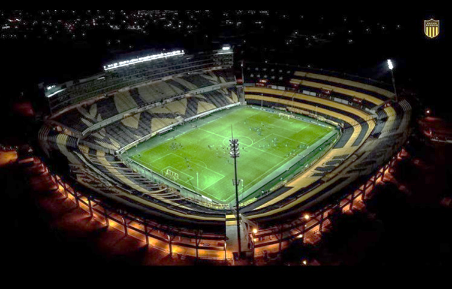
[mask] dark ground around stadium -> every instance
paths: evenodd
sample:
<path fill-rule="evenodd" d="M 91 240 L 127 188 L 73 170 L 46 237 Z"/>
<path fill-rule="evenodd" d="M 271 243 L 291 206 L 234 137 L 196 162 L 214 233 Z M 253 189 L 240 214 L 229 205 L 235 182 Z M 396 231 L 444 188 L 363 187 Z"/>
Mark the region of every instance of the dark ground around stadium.
<path fill-rule="evenodd" d="M 429 265 L 450 264 L 452 240 L 450 230 L 451 210 L 439 207 L 440 197 L 451 190 L 451 179 L 452 149 L 450 145 L 434 148 L 412 140 L 414 158 L 422 159 L 426 166 L 415 166 L 411 160 L 404 161 L 397 173 L 399 179 L 413 192 L 409 197 L 388 185 L 374 201 L 373 209 L 377 218 L 371 219 L 366 216 L 356 216 L 338 226 L 339 230 L 325 241 L 331 245 L 319 255 L 325 263 L 360 264 L 383 265 Z M 448 99 L 450 95 L 448 53 L 447 30 L 443 29 L 440 39 L 427 41 L 423 34 L 423 20 L 434 15 L 422 12 L 409 15 L 395 14 L 385 22 L 399 22 L 407 29 L 404 33 L 392 36 L 365 37 L 355 45 L 348 45 L 343 42 L 306 49 L 292 57 L 302 65 L 310 64 L 316 67 L 344 71 L 388 81 L 389 76 L 384 67 L 386 58 L 394 58 L 397 64 L 397 80 L 399 85 L 409 87 L 417 91 L 420 99 L 438 115 L 452 118 Z M 84 265 L 88 259 L 90 265 L 115 264 L 129 263 L 117 257 L 108 259 L 92 251 L 88 241 L 67 238 L 64 233 L 49 227 L 45 213 L 37 207 L 24 177 L 13 169 L 0 169 L 0 182 L 3 188 L 2 215 L 8 238 L 8 254 L 4 261 L 12 265 L 26 264 L 30 266 L 67 264 Z M 2 57 L 7 58 L 2 69 L 8 73 L 7 88 L 2 91 L 3 103 L 1 110 L 2 139 L 15 134 L 19 131 L 32 131 L 33 128 L 11 115 L 10 103 L 17 98 L 21 90 L 30 91 L 39 80 L 47 79 L 66 80 L 81 74 L 89 75 L 96 72 L 102 63 L 98 61 L 107 55 L 101 46 L 95 46 L 101 40 L 93 33 L 88 43 L 80 43 L 73 45 L 69 42 L 49 45 L 41 43 L 2 43 Z M 249 48 L 244 54 L 245 58 L 257 57 L 275 62 L 283 56 L 286 60 L 288 53 L 266 55 L 262 47 L 268 44 L 261 35 L 249 35 Z M 159 43 L 171 43 L 171 36 L 162 36 L 153 39 Z M 447 23 L 444 15 L 436 13 L 436 17 Z M 189 46 L 194 42 L 187 40 Z"/>

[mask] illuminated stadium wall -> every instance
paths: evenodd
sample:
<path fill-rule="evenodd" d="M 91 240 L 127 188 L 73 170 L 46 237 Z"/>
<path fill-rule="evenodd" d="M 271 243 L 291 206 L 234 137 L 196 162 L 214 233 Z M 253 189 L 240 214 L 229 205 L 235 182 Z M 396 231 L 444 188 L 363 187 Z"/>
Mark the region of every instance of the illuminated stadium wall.
<path fill-rule="evenodd" d="M 325 147 L 321 155 L 315 159 L 300 173 L 288 176 L 275 187 L 241 203 L 241 215 L 263 227 L 274 222 L 299 216 L 314 206 L 322 203 L 360 180 L 377 172 L 397 155 L 410 134 L 411 106 L 407 100 L 395 101 L 395 96 L 385 84 L 342 74 L 281 65 L 244 63 L 245 85 L 237 85 L 232 66 L 233 52 L 217 51 L 192 56 L 183 54 L 110 70 L 85 82 L 64 86 L 49 87 L 48 91 L 52 112 L 39 134 L 42 149 L 49 156 L 52 151 L 59 151 L 68 159 L 74 180 L 95 194 L 132 208 L 155 220 L 168 220 L 173 226 L 205 228 L 213 233 L 224 232 L 225 225 L 234 220 L 230 206 L 209 201 L 194 193 L 186 193 L 166 183 L 152 181 L 144 170 L 139 170 L 124 161 L 123 152 L 191 120 L 233 107 L 247 105 L 295 115 L 337 128 L 341 135 Z"/>

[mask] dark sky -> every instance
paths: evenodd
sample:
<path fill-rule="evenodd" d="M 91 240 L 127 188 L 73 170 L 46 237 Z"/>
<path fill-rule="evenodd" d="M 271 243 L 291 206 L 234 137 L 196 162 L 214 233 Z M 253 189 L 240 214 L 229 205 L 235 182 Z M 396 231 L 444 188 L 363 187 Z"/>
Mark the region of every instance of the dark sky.
<path fill-rule="evenodd" d="M 242 55 L 239 48 L 235 57 L 258 61 L 285 62 L 347 72 L 390 82 L 390 75 L 386 66 L 386 59 L 391 58 L 396 61 L 396 79 L 398 84 L 418 91 L 421 98 L 439 112 L 448 113 L 447 103 L 449 98 L 448 69 L 450 63 L 447 57 L 450 45 L 447 36 L 447 20 L 444 11 L 381 10 L 377 13 L 371 9 L 367 9 L 374 12 L 349 12 L 324 11 L 300 12 L 286 11 L 291 20 L 283 21 L 276 17 L 269 20 L 265 32 L 258 33 L 248 30 L 241 32 L 239 39 L 243 36 L 248 42 Z M 48 83 L 61 82 L 93 74 L 100 71 L 104 61 L 120 50 L 106 50 L 105 38 L 112 38 L 111 32 L 102 31 L 88 31 L 86 42 L 74 42 L 69 39 L 49 42 L 24 40 L 2 41 L 1 49 L 2 65 L 8 76 L 8 95 L 13 96 L 44 79 Z M 221 11 L 215 11 L 217 16 L 205 23 L 200 34 L 190 38 L 182 38 L 177 34 L 155 31 L 146 36 L 141 36 L 128 32 L 121 33 L 121 39 L 137 44 L 134 49 L 173 47 L 203 49 L 212 48 L 212 42 L 219 43 L 226 41 L 220 37 L 231 34 L 228 30 L 220 25 Z M 329 28 L 342 30 L 354 25 L 360 29 L 366 26 L 358 24 L 361 19 L 373 27 L 371 36 L 355 32 L 350 37 L 343 35 L 332 42 L 308 48 L 302 46 L 289 49 L 281 44 L 290 31 L 297 29 L 302 33 L 313 33 L 326 32 Z M 423 29 L 424 20 L 433 17 L 441 20 L 441 35 L 436 39 L 430 40 L 425 37 Z M 383 23 L 392 29 L 398 23 L 402 28 L 398 33 L 383 33 L 376 28 L 376 23 Z M 206 33 L 210 34 L 212 40 L 203 41 L 202 36 Z M 345 16 L 349 23 L 345 26 L 340 20 Z M 354 39 L 354 45 L 346 44 L 349 37 Z M 305 17 L 303 22 L 298 19 L 302 13 Z M 324 17 L 325 21 L 319 22 L 319 17 Z"/>

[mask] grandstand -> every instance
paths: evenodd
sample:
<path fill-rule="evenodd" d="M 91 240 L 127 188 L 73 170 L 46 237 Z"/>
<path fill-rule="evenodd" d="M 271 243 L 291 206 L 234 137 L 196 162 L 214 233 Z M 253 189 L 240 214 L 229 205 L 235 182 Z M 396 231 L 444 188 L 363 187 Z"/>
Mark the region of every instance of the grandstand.
<path fill-rule="evenodd" d="M 149 166 L 132 162 L 130 156 L 138 154 L 139 148 L 159 139 L 166 140 L 192 131 L 196 127 L 220 118 L 246 106 L 278 116 L 290 116 L 290 121 L 301 121 L 336 132 L 325 138 L 320 137 L 310 151 L 305 149 L 302 160 L 303 166 L 293 164 L 285 170 L 274 169 L 275 175 L 265 184 L 255 187 L 255 191 L 240 196 L 241 213 L 245 222 L 242 229 L 249 232 L 255 223 L 262 231 L 255 234 L 257 240 L 248 240 L 257 251 L 274 250 L 272 246 L 279 240 L 290 240 L 294 235 L 293 229 L 307 222 L 298 220 L 296 225 L 287 227 L 277 241 L 265 238 L 273 234 L 275 222 L 297 219 L 307 211 L 327 201 L 365 177 L 376 173 L 397 155 L 410 134 L 411 106 L 406 99 L 395 102 L 395 96 L 385 84 L 333 72 L 273 64 L 244 63 L 245 85 L 237 85 L 233 68 L 233 52 L 216 51 L 191 55 L 183 55 L 106 71 L 89 79 L 48 88 L 46 93 L 49 98 L 51 112 L 39 134 L 42 149 L 49 157 L 53 151 L 58 151 L 68 159 L 74 180 L 95 194 L 139 211 L 153 222 L 169 222 L 184 232 L 178 244 L 189 255 L 195 254 L 189 235 L 193 233 L 193 228 L 203 228 L 207 243 L 212 242 L 210 258 L 222 258 L 227 243 L 231 242 L 228 229 L 235 221 L 233 204 L 209 198 L 197 189 L 183 187 L 177 182 L 182 172 L 162 167 L 163 173 L 153 171 Z"/>

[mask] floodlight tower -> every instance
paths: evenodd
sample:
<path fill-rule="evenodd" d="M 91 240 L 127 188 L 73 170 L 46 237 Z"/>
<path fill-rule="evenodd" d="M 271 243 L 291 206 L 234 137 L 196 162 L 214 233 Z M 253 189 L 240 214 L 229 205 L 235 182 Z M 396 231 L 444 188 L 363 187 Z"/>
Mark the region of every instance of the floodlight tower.
<path fill-rule="evenodd" d="M 239 253 L 238 251 L 239 258 L 240 258 L 242 250 L 241 249 L 241 238 L 240 227 L 239 198 L 239 185 L 237 167 L 237 158 L 239 158 L 240 157 L 239 140 L 234 138 L 232 132 L 232 138 L 230 141 L 230 155 L 234 160 L 234 167 L 235 175 L 234 184 L 236 192 L 236 205 L 237 225 L 237 229 L 238 245 Z"/>
<path fill-rule="evenodd" d="M 241 63 L 241 69 L 242 77 L 243 85 L 245 84 L 245 80 L 244 67 L 244 60 L 242 60 Z"/>
<path fill-rule="evenodd" d="M 396 99 L 396 102 L 398 102 L 398 97 L 396 85 L 395 81 L 394 70 L 395 67 L 394 64 L 391 59 L 388 59 L 387 63 L 392 75 L 392 80 L 394 88 L 395 95 Z"/>

